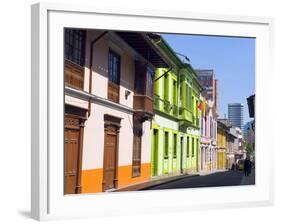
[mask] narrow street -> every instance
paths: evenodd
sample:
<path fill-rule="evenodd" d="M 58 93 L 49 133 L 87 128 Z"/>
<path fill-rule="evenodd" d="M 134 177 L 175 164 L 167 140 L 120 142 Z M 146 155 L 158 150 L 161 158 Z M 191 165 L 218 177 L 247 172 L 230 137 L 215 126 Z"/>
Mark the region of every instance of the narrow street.
<path fill-rule="evenodd" d="M 188 188 L 206 187 L 227 186 L 248 185 L 254 185 L 255 183 L 255 170 L 254 168 L 249 176 L 244 176 L 244 175 L 243 171 L 229 171 L 213 173 L 208 175 L 187 177 L 179 180 L 173 181 L 159 185 L 150 187 L 143 189 L 144 190 L 152 190 L 167 189 Z"/>

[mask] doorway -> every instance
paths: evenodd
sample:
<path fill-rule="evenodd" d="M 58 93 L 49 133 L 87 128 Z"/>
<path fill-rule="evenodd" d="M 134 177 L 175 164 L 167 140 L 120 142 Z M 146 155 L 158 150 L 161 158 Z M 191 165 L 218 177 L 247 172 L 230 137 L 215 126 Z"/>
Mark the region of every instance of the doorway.
<path fill-rule="evenodd" d="M 121 119 L 109 115 L 105 115 L 104 118 L 105 123 L 104 132 L 104 153 L 103 174 L 103 191 L 109 190 L 112 189 L 117 189 L 118 185 L 118 155 L 119 135 L 120 123 Z"/>
<path fill-rule="evenodd" d="M 159 134 L 159 130 L 157 129 L 153 129 L 152 147 L 152 176 L 157 176 L 158 174 L 158 144 Z"/>
<path fill-rule="evenodd" d="M 183 163 L 184 165 L 183 152 L 183 138 L 181 135 L 180 140 L 180 156 L 181 154 L 180 161 L 180 170 L 182 174 L 184 171 L 184 167 Z"/>
<path fill-rule="evenodd" d="M 83 132 L 83 128 L 81 128 L 81 120 L 74 116 L 69 115 L 65 115 L 65 121 L 64 138 L 65 142 L 64 149 L 64 194 L 73 194 L 80 193 L 81 189 L 80 182 L 81 170 L 81 166 L 82 154 L 81 156 L 82 148 L 82 144 L 80 141 L 83 137 L 82 138 Z"/>

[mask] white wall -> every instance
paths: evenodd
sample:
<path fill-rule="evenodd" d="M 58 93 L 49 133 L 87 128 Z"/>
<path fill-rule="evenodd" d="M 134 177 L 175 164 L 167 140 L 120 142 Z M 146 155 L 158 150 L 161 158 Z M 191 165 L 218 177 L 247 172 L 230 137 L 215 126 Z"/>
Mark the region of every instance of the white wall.
<path fill-rule="evenodd" d="M 1 86 L 0 90 L 1 102 L 0 114 L 2 127 L 1 131 L 1 161 L 0 165 L 2 181 L 0 186 L 1 194 L 0 208 L 1 214 L 1 223 L 36 223 L 29 218 L 30 200 L 30 107 L 30 4 L 39 1 L 35 0 L 12 0 L 1 2 L 1 33 L 0 38 L 1 52 L 0 57 L 1 65 Z M 111 8 L 129 7 L 142 9 L 175 10 L 228 14 L 276 17 L 275 39 L 276 43 L 275 48 L 276 61 L 275 70 L 275 82 L 271 92 L 278 97 L 278 86 L 281 81 L 281 69 L 278 63 L 281 57 L 281 18 L 279 1 L 273 0 L 254 0 L 233 0 L 229 1 L 219 0 L 205 1 L 201 0 L 193 1 L 183 1 L 177 0 L 164 2 L 159 0 L 154 1 L 146 0 L 132 2 L 128 0 L 113 1 L 105 0 L 101 1 L 83 0 L 59 0 L 55 2 L 67 2 L 75 4 L 93 4 Z M 187 220 L 191 223 L 209 223 L 213 221 L 219 223 L 237 224 L 237 218 L 246 223 L 280 223 L 281 197 L 281 177 L 276 170 L 280 170 L 280 164 L 276 162 L 281 156 L 281 151 L 276 148 L 275 153 L 275 174 L 276 202 L 274 207 L 243 208 L 189 212 L 181 213 L 140 215 L 132 217 L 119 217 L 79 220 L 79 223 L 131 223 L 133 218 L 135 224 L 152 223 L 170 224 L 178 221 Z M 276 115 L 271 132 L 274 142 L 277 142 L 280 131 L 281 117 Z M 275 114 L 281 114 L 280 104 L 271 102 Z M 78 223 L 77 219 L 72 221 L 56 221 L 51 223 Z M 147 24 L 148 27 L 154 24 Z"/>

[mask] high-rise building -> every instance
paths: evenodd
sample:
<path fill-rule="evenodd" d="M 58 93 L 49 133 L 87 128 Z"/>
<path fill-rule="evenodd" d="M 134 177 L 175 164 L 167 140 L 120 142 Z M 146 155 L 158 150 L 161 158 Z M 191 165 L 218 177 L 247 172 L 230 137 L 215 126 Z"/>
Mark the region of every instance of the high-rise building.
<path fill-rule="evenodd" d="M 233 126 L 239 127 L 242 131 L 243 129 L 244 122 L 243 119 L 244 119 L 243 115 L 243 111 L 244 107 L 243 104 L 239 103 L 230 103 L 232 104 L 228 104 L 228 117 L 229 121 L 233 124 Z"/>
<path fill-rule="evenodd" d="M 202 95 L 206 100 L 210 100 L 214 102 L 214 106 L 215 112 L 218 116 L 218 80 L 215 79 L 215 73 L 213 69 L 197 69 L 196 72 L 198 76 L 198 79 L 200 84 L 203 88 Z"/>

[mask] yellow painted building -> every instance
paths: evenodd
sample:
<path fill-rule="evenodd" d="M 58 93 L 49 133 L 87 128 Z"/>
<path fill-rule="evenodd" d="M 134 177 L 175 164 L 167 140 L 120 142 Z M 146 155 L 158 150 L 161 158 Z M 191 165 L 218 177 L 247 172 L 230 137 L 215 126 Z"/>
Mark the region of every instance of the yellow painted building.
<path fill-rule="evenodd" d="M 224 121 L 224 119 L 219 119 L 217 123 L 218 123 L 217 138 L 218 139 L 217 144 L 218 149 L 217 152 L 217 169 L 226 169 L 226 160 L 227 142 L 227 126 Z"/>

